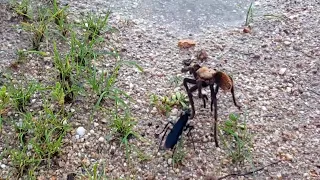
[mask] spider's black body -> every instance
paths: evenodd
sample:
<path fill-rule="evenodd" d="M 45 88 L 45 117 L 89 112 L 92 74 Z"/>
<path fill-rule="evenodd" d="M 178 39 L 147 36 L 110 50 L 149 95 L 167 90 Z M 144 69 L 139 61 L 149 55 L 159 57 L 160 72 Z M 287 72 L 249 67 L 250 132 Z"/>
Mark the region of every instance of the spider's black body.
<path fill-rule="evenodd" d="M 175 123 L 171 122 L 168 122 L 160 134 L 164 131 L 165 131 L 160 142 L 159 148 L 158 150 L 160 149 L 162 141 L 163 141 L 164 137 L 169 129 L 168 125 L 171 124 L 174 126 L 172 128 L 166 139 L 165 144 L 165 148 L 170 149 L 174 149 L 173 154 L 174 154 L 176 144 L 177 144 L 180 139 L 183 132 L 184 131 L 189 130 L 187 134 L 188 137 L 190 135 L 192 139 L 192 135 L 190 133 L 191 131 L 194 127 L 188 124 L 188 122 L 190 114 L 190 110 L 185 110 L 180 116 L 177 122 Z M 193 143 L 193 140 L 192 141 Z M 194 148 L 195 150 L 195 147 Z"/>

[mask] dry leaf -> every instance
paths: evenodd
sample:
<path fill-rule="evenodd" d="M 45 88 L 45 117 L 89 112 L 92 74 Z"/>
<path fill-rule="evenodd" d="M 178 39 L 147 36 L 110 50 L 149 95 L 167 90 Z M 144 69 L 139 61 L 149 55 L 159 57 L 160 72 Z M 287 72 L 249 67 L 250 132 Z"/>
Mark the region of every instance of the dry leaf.
<path fill-rule="evenodd" d="M 196 45 L 196 42 L 192 40 L 188 39 L 183 39 L 185 40 L 181 40 L 178 42 L 178 46 L 181 48 L 189 48 Z"/>

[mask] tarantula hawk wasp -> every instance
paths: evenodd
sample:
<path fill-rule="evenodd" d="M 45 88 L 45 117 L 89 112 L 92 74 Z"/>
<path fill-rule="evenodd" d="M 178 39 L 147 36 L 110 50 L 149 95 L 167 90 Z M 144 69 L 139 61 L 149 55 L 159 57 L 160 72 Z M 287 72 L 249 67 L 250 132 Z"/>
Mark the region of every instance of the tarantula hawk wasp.
<path fill-rule="evenodd" d="M 179 118 L 176 123 L 174 123 L 171 121 L 168 122 L 165 126 L 163 130 L 158 134 L 156 134 L 156 138 L 157 137 L 164 132 L 164 133 L 161 139 L 158 150 L 159 151 L 162 144 L 162 142 L 166 134 L 169 129 L 168 125 L 170 124 L 174 125 L 173 126 L 168 135 L 165 141 L 164 147 L 167 149 L 173 149 L 173 153 L 172 156 L 173 158 L 176 149 L 176 145 L 181 138 L 183 131 L 187 131 L 188 130 L 187 134 L 188 138 L 190 136 L 192 141 L 194 150 L 195 150 L 195 147 L 193 139 L 191 132 L 194 128 L 194 126 L 193 126 L 188 123 L 189 118 L 190 114 L 191 116 L 190 109 L 186 109 L 181 113 Z"/>
<path fill-rule="evenodd" d="M 190 119 L 194 118 L 195 114 L 195 109 L 194 104 L 193 97 L 192 93 L 198 89 L 198 97 L 203 99 L 204 107 L 206 106 L 205 101 L 209 99 L 206 95 L 202 94 L 202 88 L 210 86 L 211 97 L 211 101 L 210 108 L 212 113 L 214 107 L 214 120 L 215 118 L 214 127 L 214 136 L 216 147 L 219 147 L 217 139 L 217 100 L 216 96 L 220 87 L 223 91 L 230 91 L 232 95 L 234 105 L 240 110 L 241 107 L 236 103 L 234 92 L 234 85 L 233 80 L 230 76 L 223 72 L 208 68 L 209 67 L 202 67 L 198 64 L 194 64 L 190 66 L 185 68 L 182 68 L 182 72 L 188 72 L 194 75 L 192 76 L 196 79 L 184 78 L 183 83 L 188 95 L 189 100 L 191 105 L 192 113 Z M 188 83 L 195 84 L 189 90 Z"/>

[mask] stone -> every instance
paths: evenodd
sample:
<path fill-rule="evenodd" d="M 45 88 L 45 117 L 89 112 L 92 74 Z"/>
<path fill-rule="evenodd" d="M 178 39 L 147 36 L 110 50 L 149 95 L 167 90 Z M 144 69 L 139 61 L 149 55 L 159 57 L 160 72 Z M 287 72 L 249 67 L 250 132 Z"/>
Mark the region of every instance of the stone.
<path fill-rule="evenodd" d="M 287 69 L 285 68 L 281 68 L 279 71 L 279 75 L 284 75 Z"/>
<path fill-rule="evenodd" d="M 101 137 L 97 140 L 100 142 L 105 142 L 105 138 L 103 137 Z"/>
<path fill-rule="evenodd" d="M 76 130 L 77 135 L 79 135 L 81 137 L 85 134 L 86 130 L 86 129 L 80 126 L 80 128 L 79 126 Z"/>

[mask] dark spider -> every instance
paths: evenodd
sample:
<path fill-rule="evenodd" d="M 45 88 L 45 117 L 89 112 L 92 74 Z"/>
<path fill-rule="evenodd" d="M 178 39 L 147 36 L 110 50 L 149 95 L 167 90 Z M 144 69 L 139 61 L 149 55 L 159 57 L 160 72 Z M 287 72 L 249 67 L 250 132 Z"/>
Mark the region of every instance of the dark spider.
<path fill-rule="evenodd" d="M 203 99 L 204 105 L 205 108 L 205 99 L 209 100 L 206 95 L 202 94 L 201 89 L 209 86 L 211 94 L 211 101 L 210 108 L 212 113 L 213 109 L 213 104 L 215 109 L 214 114 L 214 120 L 215 118 L 214 127 L 214 135 L 216 147 L 219 147 L 217 139 L 217 100 L 216 96 L 220 87 L 222 90 L 231 92 L 234 104 L 240 110 L 241 106 L 237 105 L 234 94 L 234 85 L 233 80 L 230 76 L 223 72 L 212 69 L 206 67 L 202 67 L 198 64 L 195 64 L 188 67 L 182 69 L 182 72 L 188 72 L 193 75 L 195 79 L 184 78 L 183 83 L 186 89 L 189 99 L 191 105 L 192 113 L 190 119 L 194 118 L 195 114 L 195 109 L 194 104 L 193 97 L 192 93 L 198 89 L 198 97 Z M 189 89 L 187 84 L 195 84 Z"/>

